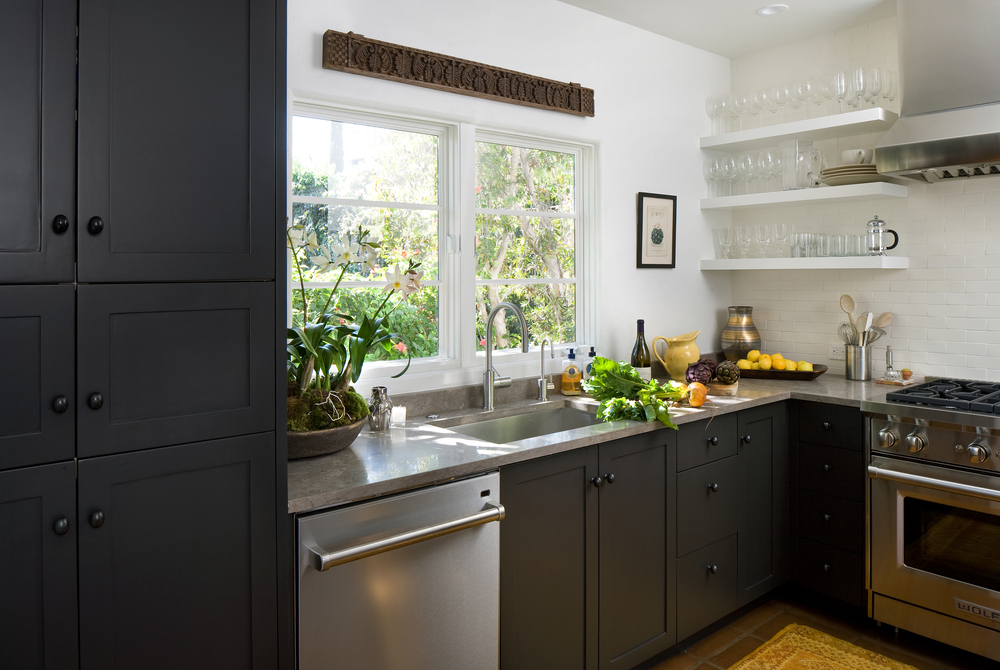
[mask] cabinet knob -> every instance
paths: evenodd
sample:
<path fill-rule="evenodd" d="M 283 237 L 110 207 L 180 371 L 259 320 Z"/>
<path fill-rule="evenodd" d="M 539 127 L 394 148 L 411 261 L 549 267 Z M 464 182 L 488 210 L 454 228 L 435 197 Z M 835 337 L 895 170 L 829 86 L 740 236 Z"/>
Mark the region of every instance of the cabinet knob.
<path fill-rule="evenodd" d="M 830 472 L 833 470 L 833 466 L 828 464 L 824 464 L 823 467 L 824 472 Z"/>
<path fill-rule="evenodd" d="M 613 473 L 609 473 L 604 476 L 604 480 L 609 484 L 614 484 L 615 480 L 615 476 Z"/>
<path fill-rule="evenodd" d="M 707 565 L 707 570 L 712 574 L 717 574 L 719 568 L 715 565 Z"/>
<path fill-rule="evenodd" d="M 713 492 L 717 492 L 719 489 L 719 487 L 717 483 L 713 483 L 708 486 L 709 491 Z"/>
<path fill-rule="evenodd" d="M 824 564 L 822 567 L 822 568 L 824 572 L 828 572 L 831 570 L 832 566 L 829 564 Z"/>
<path fill-rule="evenodd" d="M 751 443 L 751 437 L 748 433 L 748 435 L 744 435 L 742 438 L 742 441 L 747 444 Z"/>
<path fill-rule="evenodd" d="M 823 429 L 829 431 L 832 427 L 831 423 L 827 422 L 823 422 L 822 425 Z"/>
<path fill-rule="evenodd" d="M 52 401 L 51 407 L 54 412 L 59 413 L 63 413 L 67 410 L 69 405 L 68 400 L 65 396 L 60 395 L 55 397 Z"/>
<path fill-rule="evenodd" d="M 717 446 L 719 442 L 719 438 L 715 436 L 712 437 L 708 439 L 708 443 L 712 446 Z"/>
<path fill-rule="evenodd" d="M 602 482 L 602 478 L 598 476 L 594 477 L 590 480 L 592 484 L 596 487 L 600 486 Z"/>
<path fill-rule="evenodd" d="M 58 235 L 65 233 L 69 228 L 69 218 L 62 214 L 55 216 L 52 222 L 52 230 Z"/>
<path fill-rule="evenodd" d="M 104 223 L 102 218 L 97 216 L 93 216 L 88 222 L 87 227 L 88 232 L 92 235 L 95 236 L 101 233 L 104 227 Z"/>
<path fill-rule="evenodd" d="M 69 528 L 69 520 L 65 517 L 60 517 L 54 522 L 53 527 L 55 534 L 60 536 L 64 535 L 68 532 Z"/>
<path fill-rule="evenodd" d="M 97 392 L 92 392 L 88 397 L 87 403 L 90 408 L 94 410 L 100 409 L 103 405 L 103 397 L 101 393 Z"/>
<path fill-rule="evenodd" d="M 99 510 L 92 512 L 89 518 L 89 523 L 93 528 L 97 528 L 101 527 L 104 523 L 105 519 L 103 512 Z"/>
<path fill-rule="evenodd" d="M 830 522 L 831 520 L 831 515 L 829 514 L 824 514 L 823 516 L 823 520 L 826 522 Z"/>

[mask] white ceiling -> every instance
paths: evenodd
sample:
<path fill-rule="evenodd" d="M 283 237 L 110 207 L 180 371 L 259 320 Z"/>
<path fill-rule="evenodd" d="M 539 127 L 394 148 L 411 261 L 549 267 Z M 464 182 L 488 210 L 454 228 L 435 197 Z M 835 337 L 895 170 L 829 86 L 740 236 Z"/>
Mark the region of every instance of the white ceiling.
<path fill-rule="evenodd" d="M 895 15 L 895 0 L 559 0 L 564 2 L 729 58 L 759 51 L 773 45 L 783 44 L 848 27 L 865 13 Z M 790 8 L 773 16 L 760 16 L 756 12 L 759 7 L 776 3 L 785 4 Z M 872 20 L 878 16 L 867 16 L 865 21 Z"/>

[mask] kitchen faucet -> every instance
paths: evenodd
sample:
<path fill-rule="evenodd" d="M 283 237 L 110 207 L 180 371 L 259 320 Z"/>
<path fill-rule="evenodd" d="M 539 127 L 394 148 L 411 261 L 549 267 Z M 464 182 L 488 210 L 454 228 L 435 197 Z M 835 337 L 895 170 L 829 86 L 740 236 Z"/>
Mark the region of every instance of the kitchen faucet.
<path fill-rule="evenodd" d="M 486 348 L 486 366 L 483 385 L 484 395 L 484 410 L 494 410 L 494 388 L 505 388 L 511 386 L 511 378 L 499 376 L 493 367 L 492 359 L 493 343 L 493 323 L 496 316 L 502 309 L 510 309 L 516 314 L 520 322 L 522 337 L 522 352 L 528 353 L 528 331 L 525 318 L 521 310 L 514 304 L 507 302 L 501 302 L 492 309 L 487 317 L 485 342 Z"/>
<path fill-rule="evenodd" d="M 544 348 L 546 343 L 549 343 L 550 353 L 550 358 L 554 358 L 554 353 L 551 341 L 546 338 L 542 340 L 540 351 L 540 376 L 537 381 L 538 389 L 538 400 L 543 401 L 548 401 L 548 391 L 554 390 L 554 384 L 552 380 L 551 373 L 546 377 L 544 370 Z"/>

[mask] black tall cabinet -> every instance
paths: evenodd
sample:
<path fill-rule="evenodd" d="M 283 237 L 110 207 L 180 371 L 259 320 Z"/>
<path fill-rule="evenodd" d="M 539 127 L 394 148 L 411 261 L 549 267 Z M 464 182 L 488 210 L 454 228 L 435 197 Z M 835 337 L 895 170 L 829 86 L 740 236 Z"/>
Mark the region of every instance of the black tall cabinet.
<path fill-rule="evenodd" d="M 8 0 L 0 4 L 0 296 L 0 668 L 277 668 L 280 606 L 287 593 L 278 543 L 285 541 L 285 448 L 279 424 L 283 376 L 284 244 L 285 7 L 283 0 Z"/>

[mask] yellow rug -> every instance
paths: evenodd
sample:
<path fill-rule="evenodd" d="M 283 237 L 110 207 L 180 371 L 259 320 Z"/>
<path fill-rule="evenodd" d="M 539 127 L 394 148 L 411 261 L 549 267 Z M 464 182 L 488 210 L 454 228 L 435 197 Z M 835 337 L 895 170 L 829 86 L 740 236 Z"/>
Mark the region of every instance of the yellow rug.
<path fill-rule="evenodd" d="M 917 670 L 911 666 L 891 659 L 803 625 L 791 624 L 782 630 L 770 640 L 730 668 L 730 670 Z"/>

